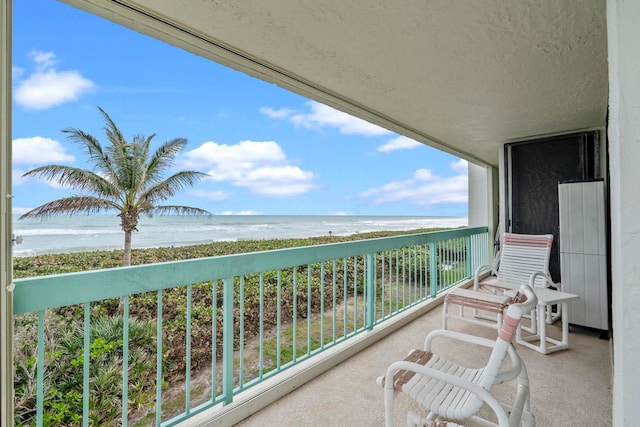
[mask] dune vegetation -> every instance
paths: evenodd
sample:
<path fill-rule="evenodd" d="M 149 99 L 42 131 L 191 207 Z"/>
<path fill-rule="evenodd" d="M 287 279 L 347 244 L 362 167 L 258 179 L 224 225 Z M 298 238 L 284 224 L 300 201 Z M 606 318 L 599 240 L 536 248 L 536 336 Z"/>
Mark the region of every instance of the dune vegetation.
<path fill-rule="evenodd" d="M 45 425 L 80 425 L 82 410 L 83 322 L 82 307 L 72 306 L 48 311 L 46 315 L 45 362 Z M 90 425 L 118 425 L 121 415 L 121 373 L 123 320 L 119 308 L 119 300 L 115 299 L 92 303 L 91 310 L 90 376 L 91 380 Z M 129 416 L 130 420 L 141 419 L 154 407 L 156 388 L 155 379 L 156 351 L 155 337 L 157 302 L 154 295 L 143 294 L 130 297 L 129 346 L 129 383 Z M 383 232 L 361 233 L 349 236 L 329 236 L 295 239 L 252 240 L 232 242 L 217 242 L 193 246 L 132 249 L 131 265 L 136 265 L 349 241 L 422 232 L 439 231 L 435 229 L 421 229 L 404 232 Z M 35 363 L 37 335 L 37 314 L 16 315 L 15 364 L 15 394 L 16 425 L 33 425 L 35 418 Z M 123 265 L 123 253 L 116 250 L 44 255 L 14 259 L 14 278 L 20 278 L 118 267 Z M 163 292 L 163 367 L 164 379 L 163 390 L 184 378 L 185 314 L 186 294 L 184 287 Z M 192 312 L 200 318 L 191 326 L 192 352 L 191 366 L 194 376 L 204 366 L 211 365 L 211 308 L 213 283 L 195 284 L 192 291 Z M 258 331 L 260 319 L 257 309 L 247 307 L 245 314 L 245 339 L 251 339 Z M 247 280 L 245 284 L 246 294 L 251 295 L 258 287 L 258 281 Z M 313 296 L 308 303 L 313 313 L 319 313 L 321 305 Z M 265 317 L 275 313 L 275 309 L 265 307 Z M 218 354 L 223 346 L 217 345 Z"/>

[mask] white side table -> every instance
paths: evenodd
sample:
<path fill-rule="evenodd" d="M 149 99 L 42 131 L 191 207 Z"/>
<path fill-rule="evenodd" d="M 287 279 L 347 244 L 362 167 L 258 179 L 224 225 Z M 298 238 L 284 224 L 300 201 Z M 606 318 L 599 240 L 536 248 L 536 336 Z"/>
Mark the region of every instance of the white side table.
<path fill-rule="evenodd" d="M 548 354 L 557 351 L 569 348 L 569 329 L 568 302 L 577 300 L 581 297 L 577 295 L 540 287 L 534 287 L 533 289 L 538 299 L 537 310 L 537 323 L 538 321 L 537 333 L 523 337 L 522 335 L 521 324 L 518 328 L 516 334 L 516 342 L 524 346 L 535 350 L 543 354 Z M 562 321 L 562 338 L 560 341 L 547 336 L 546 308 L 556 304 L 561 305 Z M 506 294 L 515 295 L 516 291 L 507 291 Z"/>

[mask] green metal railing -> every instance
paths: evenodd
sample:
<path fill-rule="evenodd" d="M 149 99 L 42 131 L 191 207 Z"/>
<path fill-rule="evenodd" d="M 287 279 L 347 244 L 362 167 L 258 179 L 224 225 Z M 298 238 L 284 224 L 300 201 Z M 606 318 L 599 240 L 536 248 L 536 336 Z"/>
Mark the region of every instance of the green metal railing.
<path fill-rule="evenodd" d="M 48 276 L 15 280 L 14 313 L 16 320 L 16 340 L 26 340 L 26 344 L 15 344 L 19 351 L 34 351 L 18 369 L 25 374 L 16 384 L 19 422 L 38 426 L 55 424 L 55 417 L 67 416 L 67 423 L 87 426 L 102 423 L 96 413 L 107 397 L 121 425 L 174 425 L 212 406 L 231 403 L 236 394 L 354 336 L 366 332 L 395 315 L 436 296 L 440 292 L 472 276 L 476 266 L 489 261 L 487 227 L 479 227 L 349 242 Z M 117 332 L 113 335 L 98 336 L 109 316 Z M 118 386 L 114 389 L 108 375 L 118 375 Z M 117 304 L 119 316 L 107 315 Z M 65 369 L 64 375 L 53 375 L 54 370 Z M 72 357 L 72 362 L 63 364 L 64 356 Z"/>

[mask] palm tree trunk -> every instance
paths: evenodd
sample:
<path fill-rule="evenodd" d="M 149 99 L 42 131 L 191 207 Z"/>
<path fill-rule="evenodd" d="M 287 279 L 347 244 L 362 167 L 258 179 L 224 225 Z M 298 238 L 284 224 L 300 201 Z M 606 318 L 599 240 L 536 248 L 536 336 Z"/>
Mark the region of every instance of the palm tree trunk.
<path fill-rule="evenodd" d="M 131 251 L 132 231 L 130 230 L 126 230 L 125 233 L 124 252 L 123 265 L 126 266 L 130 266 L 131 264 Z"/>
<path fill-rule="evenodd" d="M 125 239 L 124 246 L 123 265 L 126 266 L 131 266 L 131 252 L 132 230 L 125 230 Z M 122 316 L 124 309 L 124 296 L 120 298 L 118 308 L 118 314 Z"/>

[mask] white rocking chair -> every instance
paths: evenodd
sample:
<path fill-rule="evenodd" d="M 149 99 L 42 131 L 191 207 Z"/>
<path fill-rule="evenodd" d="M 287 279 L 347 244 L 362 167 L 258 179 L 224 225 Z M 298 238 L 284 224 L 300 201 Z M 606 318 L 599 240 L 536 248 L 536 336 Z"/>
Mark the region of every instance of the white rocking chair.
<path fill-rule="evenodd" d="M 553 236 L 552 234 L 538 235 L 532 235 L 504 233 L 497 267 L 489 265 L 481 265 L 476 269 L 473 289 L 453 289 L 445 298 L 443 309 L 443 329 L 448 329 L 448 320 L 451 318 L 500 330 L 504 311 L 510 302 L 510 297 L 502 293 L 506 290 L 517 290 L 522 283 L 534 286 L 546 287 L 553 284 L 548 268 Z M 536 333 L 535 309 L 531 315 L 531 326 L 522 328 L 529 332 Z M 556 320 L 560 313 L 552 313 L 551 308 L 547 312 L 547 322 L 550 323 Z M 481 277 L 488 271 L 494 273 L 481 281 Z M 470 308 L 473 313 L 465 315 L 465 308 Z M 454 306 L 458 306 L 459 310 L 452 310 Z"/>
<path fill-rule="evenodd" d="M 396 394 L 400 392 L 409 396 L 428 411 L 428 415 L 422 416 L 412 411 L 407 414 L 407 426 L 453 426 L 460 422 L 472 422 L 482 426 L 514 427 L 522 424 L 528 427 L 535 427 L 535 418 L 530 411 L 529 398 L 529 382 L 526 369 L 511 342 L 523 314 L 531 312 L 536 306 L 538 300 L 530 286 L 523 285 L 509 307 L 497 339 L 493 341 L 484 338 L 441 329 L 429 333 L 425 340 L 424 350 L 413 350 L 405 360 L 392 363 L 386 371 L 386 375 L 377 379 L 384 389 L 385 426 L 392 427 L 394 417 L 394 401 Z M 485 366 L 481 368 L 468 368 L 431 352 L 432 342 L 437 337 L 443 337 L 493 348 Z M 509 404 L 500 403 L 491 393 L 492 386 L 516 379 L 516 391 L 514 401 Z M 481 417 L 478 413 L 485 404 L 493 411 L 498 423 Z M 500 370 L 507 353 L 512 364 L 507 370 Z"/>

